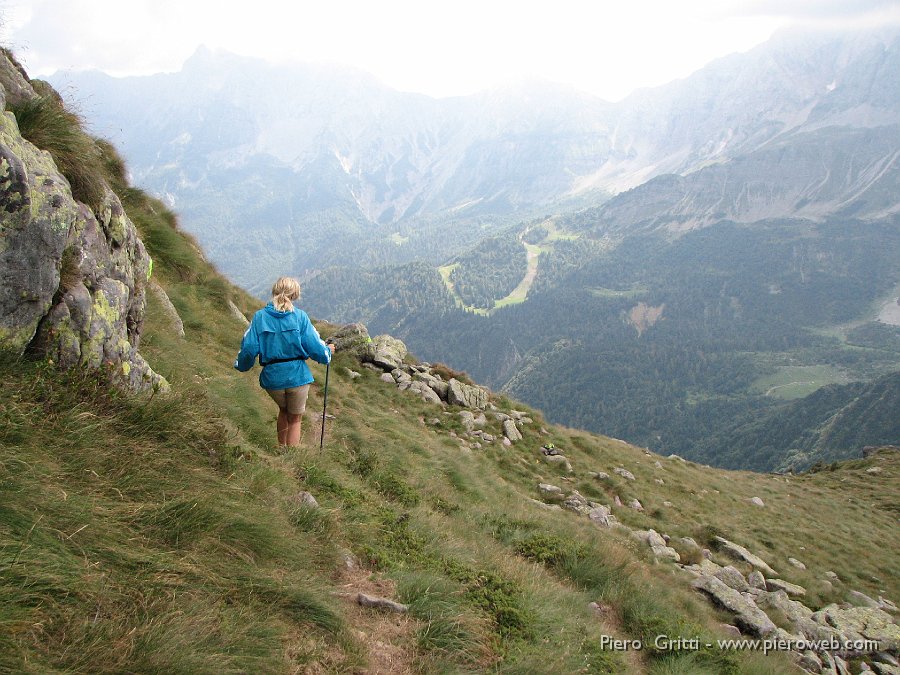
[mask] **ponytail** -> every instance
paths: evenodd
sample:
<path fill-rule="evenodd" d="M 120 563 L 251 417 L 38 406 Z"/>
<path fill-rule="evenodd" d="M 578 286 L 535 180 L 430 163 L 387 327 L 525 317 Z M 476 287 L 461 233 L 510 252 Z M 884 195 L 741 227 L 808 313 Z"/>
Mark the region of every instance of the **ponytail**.
<path fill-rule="evenodd" d="M 292 302 L 300 298 L 300 287 L 298 282 L 294 279 L 290 277 L 281 277 L 275 283 L 272 288 L 273 302 L 275 309 L 284 312 L 293 310 L 293 306 Z"/>

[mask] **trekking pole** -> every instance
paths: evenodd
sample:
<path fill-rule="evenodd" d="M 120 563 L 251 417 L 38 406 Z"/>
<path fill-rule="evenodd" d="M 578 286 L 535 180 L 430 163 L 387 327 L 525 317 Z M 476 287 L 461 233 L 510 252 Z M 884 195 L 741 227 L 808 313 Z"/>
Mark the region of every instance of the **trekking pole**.
<path fill-rule="evenodd" d="M 323 449 L 326 418 L 328 385 L 330 368 L 330 360 L 326 365 L 326 375 L 324 389 L 324 398 L 322 418 L 320 441 L 320 450 Z M 327 340 L 326 345 L 331 344 L 331 340 Z"/>

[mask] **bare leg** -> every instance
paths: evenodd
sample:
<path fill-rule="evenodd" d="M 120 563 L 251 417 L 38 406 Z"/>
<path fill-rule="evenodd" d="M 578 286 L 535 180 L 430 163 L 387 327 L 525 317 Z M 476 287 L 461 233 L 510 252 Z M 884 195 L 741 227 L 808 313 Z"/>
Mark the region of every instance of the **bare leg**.
<path fill-rule="evenodd" d="M 288 437 L 288 428 L 289 426 L 287 409 L 279 409 L 279 412 L 277 420 L 277 434 L 279 446 L 286 446 Z"/>
<path fill-rule="evenodd" d="M 302 414 L 293 415 L 291 414 L 286 414 L 287 420 L 287 427 L 285 431 L 285 445 L 290 446 L 299 446 L 300 442 L 302 427 Z"/>

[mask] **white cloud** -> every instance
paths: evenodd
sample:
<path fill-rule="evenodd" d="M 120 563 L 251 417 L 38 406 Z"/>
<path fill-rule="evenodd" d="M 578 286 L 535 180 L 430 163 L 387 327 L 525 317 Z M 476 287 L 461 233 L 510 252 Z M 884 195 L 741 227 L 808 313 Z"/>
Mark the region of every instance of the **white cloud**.
<path fill-rule="evenodd" d="M 610 99 L 618 99 L 637 87 L 656 85 L 689 74 L 717 56 L 748 49 L 768 38 L 777 28 L 796 18 L 848 16 L 847 4 L 857 6 L 852 15 L 882 11 L 890 3 L 873 0 L 858 3 L 757 0 L 696 0 L 687 3 L 668 0 L 633 0 L 629 2 L 466 0 L 447 2 L 400 0 L 348 0 L 248 3 L 244 0 L 7 0 L 0 10 L 6 18 L 6 37 L 34 75 L 46 75 L 58 69 L 96 68 L 118 75 L 176 70 L 200 44 L 272 60 L 328 61 L 353 65 L 368 71 L 394 87 L 437 95 L 468 93 L 505 80 L 533 76 L 568 83 Z M 815 6 L 824 7 L 817 16 Z"/>

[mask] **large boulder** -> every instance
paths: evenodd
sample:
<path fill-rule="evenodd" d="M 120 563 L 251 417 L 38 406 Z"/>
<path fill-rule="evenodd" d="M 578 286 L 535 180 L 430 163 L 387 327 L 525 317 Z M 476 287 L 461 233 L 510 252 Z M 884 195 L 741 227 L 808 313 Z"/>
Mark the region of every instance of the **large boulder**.
<path fill-rule="evenodd" d="M 806 593 L 806 589 L 801 586 L 777 578 L 775 579 L 766 579 L 766 588 L 770 591 L 783 591 L 790 596 L 804 596 Z"/>
<path fill-rule="evenodd" d="M 448 383 L 443 381 L 441 378 L 429 372 L 416 372 L 413 378 L 422 382 L 428 386 L 443 400 L 447 401 L 449 387 Z"/>
<path fill-rule="evenodd" d="M 389 372 L 401 366 L 408 352 L 406 345 L 400 340 L 389 335 L 379 335 L 374 338 L 371 345 L 371 349 L 367 355 L 367 359 L 384 370 Z"/>
<path fill-rule="evenodd" d="M 513 442 L 519 441 L 523 438 L 514 421 L 510 419 L 502 421 L 503 434 Z"/>
<path fill-rule="evenodd" d="M 0 208 L 3 214 L 0 242 L 0 346 L 21 353 L 28 347 L 66 368 L 76 366 L 103 371 L 114 383 L 136 390 L 168 388 L 168 383 L 150 368 L 138 351 L 145 310 L 146 293 L 152 262 L 116 195 L 108 188 L 95 211 L 74 199 L 67 179 L 59 172 L 49 153 L 39 150 L 21 136 L 13 113 L 0 114 Z M 21 75 L 1 72 L 0 83 L 16 83 L 15 97 L 27 96 Z M 0 62 L 0 72 L 12 67 L 5 57 Z"/>
<path fill-rule="evenodd" d="M 692 582 L 693 587 L 706 593 L 718 604 L 735 614 L 736 622 L 741 629 L 758 637 L 765 637 L 777 632 L 777 628 L 770 618 L 751 601 L 736 590 L 729 587 L 718 578 L 708 575 L 702 575 Z"/>
<path fill-rule="evenodd" d="M 777 573 L 764 561 L 758 556 L 754 554 L 744 547 L 719 536 L 715 536 L 715 540 L 722 549 L 729 552 L 734 556 L 748 563 L 757 569 L 768 575 L 776 577 Z"/>
<path fill-rule="evenodd" d="M 454 378 L 451 378 L 448 383 L 447 402 L 453 405 L 475 409 L 485 409 L 488 399 L 488 392 L 481 387 L 465 384 Z"/>
<path fill-rule="evenodd" d="M 739 570 L 734 567 L 729 565 L 721 568 L 716 571 L 714 575 L 728 586 L 740 592 L 744 592 L 749 591 L 750 587 L 747 581 Z"/>
<path fill-rule="evenodd" d="M 409 384 L 407 391 L 417 394 L 424 400 L 427 402 L 441 405 L 442 402 L 438 395 L 427 385 L 423 382 L 419 381 L 414 381 Z"/>
<path fill-rule="evenodd" d="M 361 323 L 353 323 L 342 326 L 331 336 L 331 340 L 335 343 L 335 352 L 349 353 L 361 358 L 366 357 L 370 352 L 372 340 L 365 325 Z"/>
<path fill-rule="evenodd" d="M 599 526 L 604 527 L 612 527 L 616 524 L 617 520 L 614 515 L 612 515 L 611 510 L 608 506 L 600 505 L 592 509 L 588 514 L 590 520 Z"/>

